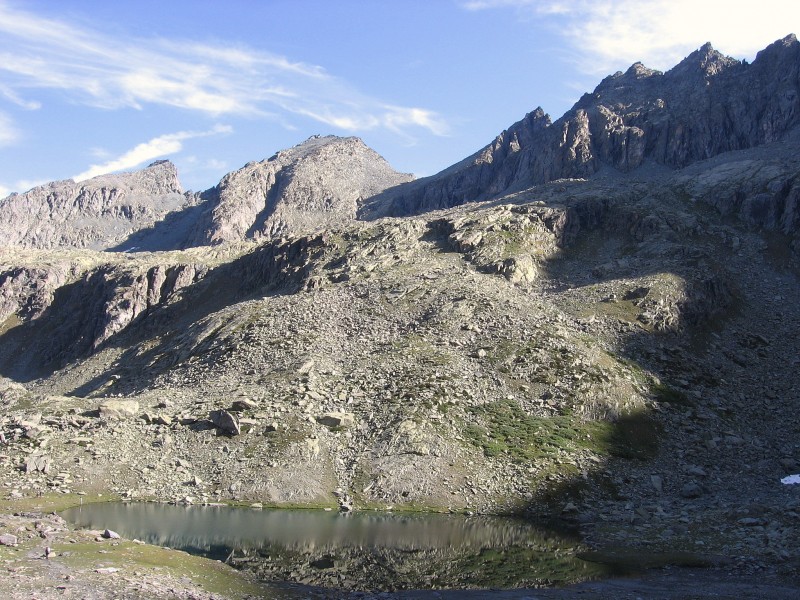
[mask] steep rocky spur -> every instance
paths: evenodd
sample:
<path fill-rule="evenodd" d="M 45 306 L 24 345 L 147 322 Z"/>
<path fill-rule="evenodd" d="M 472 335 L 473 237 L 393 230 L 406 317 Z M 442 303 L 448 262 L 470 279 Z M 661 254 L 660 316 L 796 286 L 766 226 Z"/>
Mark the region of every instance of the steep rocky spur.
<path fill-rule="evenodd" d="M 589 177 L 606 169 L 627 172 L 654 163 L 677 169 L 728 151 L 754 147 L 781 139 L 800 120 L 800 44 L 792 34 L 761 51 L 751 65 L 722 55 L 707 43 L 665 74 L 638 63 L 603 80 L 592 93 L 586 94 L 554 124 L 540 107 L 512 126 L 479 152 L 438 174 L 388 191 L 367 203 L 362 215 L 406 215 L 486 199 L 505 192 L 563 178 Z"/>

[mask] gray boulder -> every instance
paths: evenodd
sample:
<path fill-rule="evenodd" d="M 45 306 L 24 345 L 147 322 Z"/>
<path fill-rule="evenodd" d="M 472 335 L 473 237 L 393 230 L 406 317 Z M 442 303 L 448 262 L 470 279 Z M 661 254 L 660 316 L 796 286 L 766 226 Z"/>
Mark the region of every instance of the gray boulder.
<path fill-rule="evenodd" d="M 224 433 L 230 435 L 239 435 L 241 432 L 239 420 L 235 415 L 223 409 L 210 411 L 210 419 L 214 426 L 216 427 Z"/>

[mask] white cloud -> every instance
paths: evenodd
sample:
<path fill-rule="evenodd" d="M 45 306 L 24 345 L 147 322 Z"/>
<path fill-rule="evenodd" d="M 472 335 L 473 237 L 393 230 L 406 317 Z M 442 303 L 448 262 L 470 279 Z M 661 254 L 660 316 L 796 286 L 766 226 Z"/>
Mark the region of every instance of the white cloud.
<path fill-rule="evenodd" d="M 393 106 L 386 106 L 386 111 L 383 116 L 385 126 L 390 129 L 395 131 L 400 132 L 410 125 L 414 125 L 428 129 L 438 136 L 446 136 L 449 130 L 447 124 L 434 113 L 425 109 L 419 108 L 409 108 Z"/>
<path fill-rule="evenodd" d="M 752 58 L 757 51 L 792 32 L 800 23 L 800 3 L 790 3 L 783 0 L 761 0 L 752 6 L 738 7 L 722 0 L 597 0 L 548 1 L 522 0 L 475 0 L 461 3 L 463 8 L 470 10 L 513 8 L 528 17 L 533 16 L 564 37 L 574 53 L 575 62 L 587 73 L 601 75 L 624 69 L 637 60 L 652 68 L 667 70 L 709 40 L 720 52 L 739 58 Z"/>
<path fill-rule="evenodd" d="M 22 179 L 15 182 L 15 190 L 23 192 L 28 191 L 36 187 L 41 186 L 49 182 L 47 180 L 35 179 Z"/>
<path fill-rule="evenodd" d="M 138 166 L 147 161 L 181 151 L 183 147 L 182 142 L 189 139 L 231 132 L 231 127 L 219 125 L 208 131 L 199 132 L 185 131 L 162 135 L 140 144 L 116 158 L 102 164 L 92 165 L 85 171 L 73 177 L 74 181 L 80 181 L 111 172 L 132 168 Z"/>
<path fill-rule="evenodd" d="M 0 113 L 0 147 L 11 145 L 18 139 L 18 133 L 16 128 L 9 117 L 3 113 Z"/>
<path fill-rule="evenodd" d="M 208 159 L 205 163 L 204 167 L 209 170 L 222 171 L 228 168 L 228 164 L 226 161 L 213 158 L 212 159 Z"/>
<path fill-rule="evenodd" d="M 524 0 L 470 0 L 468 1 L 462 2 L 462 6 L 468 10 L 475 11 L 487 9 L 510 7 L 516 8 L 529 7 L 536 3 L 531 0 L 526 1 Z"/>
<path fill-rule="evenodd" d="M 0 0 L 0 33 L 4 40 L 0 53 L 0 93 L 34 108 L 38 103 L 20 98 L 22 90 L 29 95 L 36 89 L 55 89 L 65 92 L 74 100 L 93 106 L 107 108 L 133 107 L 140 110 L 150 103 L 213 115 L 246 115 L 272 118 L 291 126 L 291 117 L 300 116 L 314 119 L 336 128 L 353 131 L 381 128 L 419 128 L 440 136 L 444 128 L 441 117 L 432 113 L 425 119 L 392 119 L 384 110 L 385 102 L 367 96 L 319 66 L 292 61 L 285 57 L 244 47 L 211 45 L 188 40 L 140 39 L 106 35 L 99 29 L 89 29 L 14 8 Z M 401 108 L 410 112 L 422 109 Z"/>
<path fill-rule="evenodd" d="M 41 106 L 41 102 L 26 100 L 13 90 L 1 85 L 0 86 L 0 96 L 2 96 L 14 104 L 26 110 L 38 110 Z"/>
<path fill-rule="evenodd" d="M 4 198 L 13 192 L 25 192 L 49 182 L 45 180 L 35 179 L 36 180 L 28 179 L 20 179 L 9 186 L 0 184 L 0 199 Z"/>

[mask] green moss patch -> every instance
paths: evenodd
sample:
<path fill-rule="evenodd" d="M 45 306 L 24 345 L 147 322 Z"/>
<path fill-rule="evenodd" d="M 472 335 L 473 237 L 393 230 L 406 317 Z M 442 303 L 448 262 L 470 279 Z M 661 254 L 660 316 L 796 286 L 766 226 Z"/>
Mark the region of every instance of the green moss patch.
<path fill-rule="evenodd" d="M 662 383 L 658 383 L 651 386 L 651 392 L 655 400 L 664 403 L 675 404 L 687 406 L 693 406 L 694 404 L 684 392 Z"/>
<path fill-rule="evenodd" d="M 51 492 L 37 497 L 33 496 L 14 499 L 0 499 L 0 513 L 35 512 L 48 513 L 60 511 L 83 504 L 118 501 L 119 497 L 112 494 L 88 494 L 84 495 L 74 494 L 62 494 Z"/>
<path fill-rule="evenodd" d="M 653 457 L 657 450 L 660 427 L 646 411 L 637 411 L 621 417 L 616 422 L 602 421 L 582 421 L 571 415 L 560 415 L 549 417 L 533 416 L 524 411 L 520 405 L 512 400 L 502 400 L 470 409 L 479 422 L 466 425 L 465 434 L 468 440 L 482 449 L 487 457 L 505 456 L 518 463 L 556 456 L 562 452 L 573 453 L 584 448 L 601 455 L 644 459 Z"/>
<path fill-rule="evenodd" d="M 488 548 L 474 556 L 470 556 L 454 562 L 464 581 L 471 586 L 491 588 L 535 587 L 571 584 L 580 581 L 597 578 L 608 574 L 608 568 L 602 563 L 585 562 L 567 549 L 556 546 L 548 547 L 541 547 L 521 549 L 516 547 L 511 551 Z"/>

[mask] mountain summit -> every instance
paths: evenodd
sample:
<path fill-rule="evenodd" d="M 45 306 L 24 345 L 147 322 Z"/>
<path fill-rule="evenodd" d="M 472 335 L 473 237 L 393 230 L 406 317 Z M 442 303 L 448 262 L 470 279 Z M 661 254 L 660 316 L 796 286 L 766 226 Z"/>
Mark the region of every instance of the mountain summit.
<path fill-rule="evenodd" d="M 603 80 L 592 93 L 585 94 L 567 113 L 553 123 L 538 109 L 499 135 L 493 142 L 470 157 L 436 175 L 393 190 L 369 202 L 363 215 L 403 215 L 444 208 L 563 178 L 587 178 L 607 167 L 619 172 L 630 172 L 649 162 L 677 169 L 731 150 L 744 149 L 779 140 L 800 121 L 800 44 L 792 34 L 761 51 L 751 65 L 720 54 L 707 43 L 664 74 L 638 63 Z"/>
<path fill-rule="evenodd" d="M 225 176 L 216 187 L 206 192 L 210 207 L 189 245 L 215 244 L 240 239 L 274 237 L 294 232 L 340 224 L 355 217 L 360 202 L 388 188 L 412 180 L 411 176 L 395 172 L 382 157 L 356 137 L 313 136 L 301 144 L 279 152 L 267 160 L 249 163 L 241 169 Z"/>

